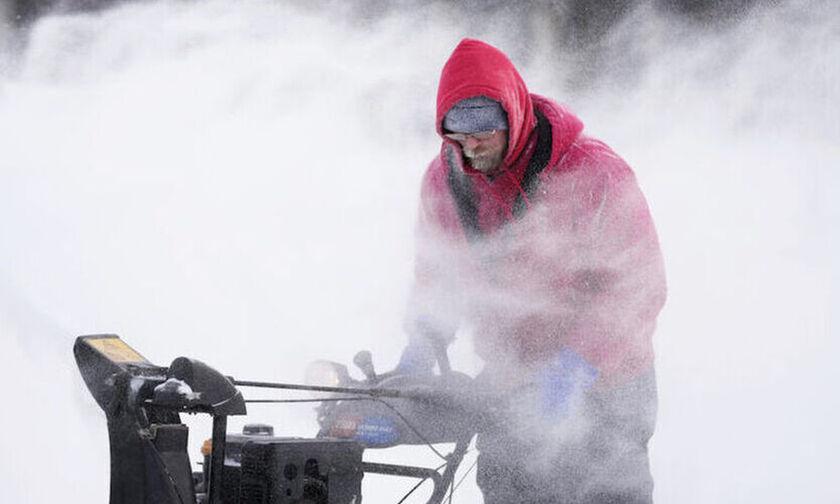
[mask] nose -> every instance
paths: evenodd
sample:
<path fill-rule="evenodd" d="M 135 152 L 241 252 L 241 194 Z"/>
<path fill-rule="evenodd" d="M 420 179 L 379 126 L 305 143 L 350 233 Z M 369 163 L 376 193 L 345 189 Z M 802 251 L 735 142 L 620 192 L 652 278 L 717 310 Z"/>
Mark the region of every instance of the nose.
<path fill-rule="evenodd" d="M 471 150 L 478 146 L 481 142 L 473 137 L 472 136 L 468 136 L 462 143 L 463 146 Z"/>

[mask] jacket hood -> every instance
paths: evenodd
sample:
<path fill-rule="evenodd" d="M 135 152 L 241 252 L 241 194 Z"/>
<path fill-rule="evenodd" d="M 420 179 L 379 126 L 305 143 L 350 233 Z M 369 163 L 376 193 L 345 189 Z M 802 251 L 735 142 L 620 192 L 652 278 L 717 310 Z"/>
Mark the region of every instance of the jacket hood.
<path fill-rule="evenodd" d="M 495 47 L 476 39 L 464 39 L 457 46 L 443 68 L 438 89 L 436 126 L 439 134 L 443 134 L 443 118 L 452 106 L 461 99 L 482 95 L 499 102 L 507 113 L 509 126 L 508 149 L 503 161 L 503 166 L 509 166 L 516 160 L 526 145 L 530 134 L 536 124 L 531 98 L 525 83 L 508 57 Z"/>

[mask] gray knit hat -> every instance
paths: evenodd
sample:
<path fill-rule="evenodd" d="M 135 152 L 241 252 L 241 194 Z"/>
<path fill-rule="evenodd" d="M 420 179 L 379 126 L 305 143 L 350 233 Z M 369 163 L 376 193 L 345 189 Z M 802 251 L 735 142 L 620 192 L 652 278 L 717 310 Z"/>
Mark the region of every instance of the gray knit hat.
<path fill-rule="evenodd" d="M 500 103 L 485 96 L 480 95 L 458 101 L 446 114 L 443 121 L 443 130 L 466 133 L 495 130 L 509 130 L 507 115 Z"/>

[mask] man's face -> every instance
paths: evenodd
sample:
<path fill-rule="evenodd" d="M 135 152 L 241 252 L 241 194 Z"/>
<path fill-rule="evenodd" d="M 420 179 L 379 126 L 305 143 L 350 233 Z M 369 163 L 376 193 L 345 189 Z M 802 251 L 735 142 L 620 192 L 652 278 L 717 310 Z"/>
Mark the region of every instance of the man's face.
<path fill-rule="evenodd" d="M 454 132 L 446 134 L 447 137 L 456 141 L 460 144 L 464 157 L 472 168 L 483 173 L 492 173 L 499 168 L 507 150 L 507 130 L 492 130 L 494 131 L 471 133 L 462 133 Z"/>

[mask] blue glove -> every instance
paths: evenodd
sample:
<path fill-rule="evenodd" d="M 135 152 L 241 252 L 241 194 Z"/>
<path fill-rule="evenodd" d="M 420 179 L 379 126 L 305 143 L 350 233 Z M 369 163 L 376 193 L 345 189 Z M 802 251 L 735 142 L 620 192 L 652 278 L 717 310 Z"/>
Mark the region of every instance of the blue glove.
<path fill-rule="evenodd" d="M 399 374 L 424 375 L 432 374 L 434 366 L 437 361 L 437 353 L 436 344 L 444 349 L 452 339 L 451 332 L 445 329 L 432 318 L 428 316 L 419 316 L 408 329 L 409 333 L 409 342 L 403 352 L 395 371 Z"/>
<path fill-rule="evenodd" d="M 590 364 L 582 357 L 570 349 L 564 349 L 548 364 L 542 369 L 537 378 L 537 382 L 541 394 L 540 398 L 543 412 L 559 418 L 565 418 L 569 416 L 581 395 L 594 384 L 598 376 L 598 370 Z"/>
<path fill-rule="evenodd" d="M 436 355 L 431 341 L 423 336 L 410 338 L 409 343 L 403 351 L 399 362 L 395 370 L 396 374 L 421 375 L 431 375 L 436 361 Z"/>

